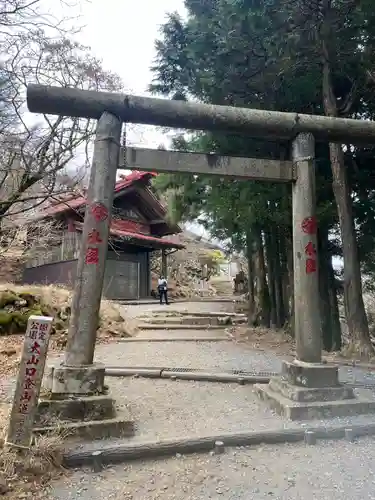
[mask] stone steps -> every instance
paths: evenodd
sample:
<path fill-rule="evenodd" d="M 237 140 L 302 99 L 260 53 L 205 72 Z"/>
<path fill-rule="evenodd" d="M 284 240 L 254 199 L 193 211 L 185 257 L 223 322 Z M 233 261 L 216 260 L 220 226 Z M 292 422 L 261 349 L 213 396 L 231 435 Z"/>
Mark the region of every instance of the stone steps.
<path fill-rule="evenodd" d="M 230 325 L 208 324 L 193 324 L 157 323 L 144 323 L 138 325 L 139 330 L 143 331 L 148 330 L 186 330 L 184 331 L 191 330 L 206 330 L 225 329 Z"/>
<path fill-rule="evenodd" d="M 141 333 L 147 331 L 180 331 L 222 330 L 232 325 L 246 324 L 246 316 L 242 314 L 219 312 L 191 312 L 187 310 L 180 311 L 168 309 L 168 310 L 155 311 L 150 314 L 144 314 L 138 318 L 142 323 L 138 325 Z"/>
<path fill-rule="evenodd" d="M 236 318 L 225 316 L 227 317 L 219 316 L 215 317 L 209 316 L 189 316 L 186 315 L 182 316 L 170 316 L 147 318 L 143 318 L 143 323 L 146 324 L 163 325 L 167 326 L 172 325 L 212 325 L 228 326 L 234 323 L 239 323 L 247 321 L 243 318 Z"/>
<path fill-rule="evenodd" d="M 196 317 L 204 316 L 208 316 L 213 318 L 216 317 L 222 317 L 220 318 L 228 317 L 236 319 L 246 318 L 245 314 L 232 313 L 226 312 L 208 312 L 210 313 L 204 312 L 195 312 L 182 311 L 178 313 L 182 314 L 180 315 L 198 316 Z"/>
<path fill-rule="evenodd" d="M 241 318 L 246 318 L 247 316 L 241 313 L 221 312 L 201 312 L 197 311 L 197 312 L 185 310 L 178 310 L 168 309 L 168 311 L 152 311 L 152 315 L 157 317 L 160 316 L 166 316 L 164 317 L 172 316 L 176 317 L 177 316 L 208 317 L 215 318 L 219 317 Z M 145 317 L 149 318 L 151 316 L 144 315 L 139 316 L 139 318 L 145 318 Z"/>
<path fill-rule="evenodd" d="M 230 342 L 230 340 L 224 333 L 223 329 L 219 330 L 214 330 L 195 330 L 186 332 L 186 330 L 154 330 L 150 331 L 148 330 L 142 331 L 135 337 L 121 339 L 117 339 L 119 343 L 131 343 L 164 342 Z"/>

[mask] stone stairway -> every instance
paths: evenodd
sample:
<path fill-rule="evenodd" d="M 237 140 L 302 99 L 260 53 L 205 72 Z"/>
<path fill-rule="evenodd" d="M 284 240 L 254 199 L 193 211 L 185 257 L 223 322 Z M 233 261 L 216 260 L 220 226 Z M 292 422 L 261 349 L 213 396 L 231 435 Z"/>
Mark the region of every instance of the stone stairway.
<path fill-rule="evenodd" d="M 211 282 L 212 286 L 216 289 L 217 293 L 217 296 L 221 298 L 233 298 L 233 283 L 231 279 L 229 277 L 225 276 L 224 277 L 220 276 L 221 277 L 215 277 L 211 278 Z"/>
<path fill-rule="evenodd" d="M 138 317 L 140 331 L 137 337 L 149 337 L 156 336 L 160 338 L 160 333 L 166 335 L 166 341 L 174 335 L 178 337 L 182 335 L 194 338 L 207 337 L 208 331 L 210 335 L 220 336 L 227 339 L 226 329 L 233 325 L 246 323 L 246 316 L 243 314 L 220 312 L 194 312 L 190 311 L 166 310 L 164 309 L 160 311 L 152 311 L 151 313 Z"/>

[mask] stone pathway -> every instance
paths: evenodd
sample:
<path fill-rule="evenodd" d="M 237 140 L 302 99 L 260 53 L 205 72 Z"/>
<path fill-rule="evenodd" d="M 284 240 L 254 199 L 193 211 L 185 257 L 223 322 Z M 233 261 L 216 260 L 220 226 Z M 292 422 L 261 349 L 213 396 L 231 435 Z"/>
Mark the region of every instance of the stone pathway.
<path fill-rule="evenodd" d="M 371 439 L 364 439 L 357 443 L 320 443 L 313 448 L 302 445 L 282 445 L 275 447 L 228 449 L 224 456 L 196 455 L 162 460 L 135 463 L 108 468 L 99 474 L 81 470 L 76 472 L 67 480 L 55 482 L 48 497 L 54 500 L 144 499 L 149 500 L 163 499 L 198 500 L 223 498 L 241 500 L 270 498 L 311 500 L 315 498 L 346 499 L 375 498 L 373 491 L 373 460 L 368 458 L 373 455 L 374 443 Z M 225 384 L 176 380 L 129 378 L 107 378 L 111 395 L 115 398 L 120 410 L 125 405 L 129 407 L 137 426 L 135 438 L 104 440 L 80 445 L 80 449 L 99 449 L 109 446 L 171 438 L 181 438 L 242 431 L 278 430 L 285 428 L 302 428 L 320 426 L 365 424 L 374 422 L 375 415 L 304 422 L 290 422 L 278 416 L 256 397 L 251 385 Z M 98 346 L 95 359 L 109 367 L 134 366 L 201 368 L 211 371 L 243 370 L 248 371 L 280 371 L 281 359 L 271 353 L 250 350 L 229 340 L 221 342 L 121 342 Z M 172 310 L 188 310 L 192 312 L 233 311 L 233 304 L 204 303 L 174 304 Z M 344 380 L 375 382 L 374 374 L 357 369 L 341 368 L 340 375 Z M 169 308 L 156 305 L 128 306 L 126 314 L 135 317 Z M 194 330 L 178 331 L 184 335 L 195 335 Z M 160 331 L 147 331 L 147 335 L 160 335 Z M 372 396 L 371 390 L 360 389 L 362 393 Z M 354 481 L 348 481 L 346 476 L 350 472 Z M 364 470 L 359 464 L 366 462 Z"/>

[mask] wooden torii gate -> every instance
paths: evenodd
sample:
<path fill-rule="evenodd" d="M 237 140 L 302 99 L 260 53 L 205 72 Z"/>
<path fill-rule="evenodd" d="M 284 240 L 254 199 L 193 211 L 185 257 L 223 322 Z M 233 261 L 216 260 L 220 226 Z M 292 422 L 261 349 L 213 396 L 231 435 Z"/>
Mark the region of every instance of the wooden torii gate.
<path fill-rule="evenodd" d="M 296 358 L 293 362 L 283 362 L 281 377 L 272 378 L 268 386 L 256 386 L 257 393 L 282 414 L 291 418 L 311 418 L 324 415 L 363 413 L 375 410 L 375 402 L 358 400 L 348 388 L 339 385 L 337 368 L 322 363 L 322 326 L 318 280 L 317 230 L 315 193 L 315 140 L 345 143 L 375 143 L 375 122 L 365 121 L 203 104 L 37 85 L 29 85 L 27 92 L 28 107 L 30 112 L 97 119 L 98 123 L 83 232 L 83 238 L 77 272 L 77 285 L 74 292 L 72 314 L 64 363 L 55 376 L 60 382 L 55 384 L 55 391 L 76 394 L 87 394 L 95 384 L 98 392 L 102 390 L 105 370 L 93 364 L 97 322 L 102 290 L 113 195 L 117 168 L 149 170 L 160 172 L 181 172 L 216 175 L 222 177 L 292 183 L 293 207 L 294 286 L 295 316 Z M 218 130 L 274 140 L 292 140 L 292 157 L 290 161 L 256 159 L 205 154 L 129 148 L 120 156 L 120 141 L 122 122 L 200 130 Z"/>

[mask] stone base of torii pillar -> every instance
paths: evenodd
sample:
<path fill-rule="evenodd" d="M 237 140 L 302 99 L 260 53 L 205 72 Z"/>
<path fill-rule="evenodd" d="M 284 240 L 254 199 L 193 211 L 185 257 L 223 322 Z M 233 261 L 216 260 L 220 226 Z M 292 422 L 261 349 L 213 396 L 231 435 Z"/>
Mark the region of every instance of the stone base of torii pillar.
<path fill-rule="evenodd" d="M 278 413 L 292 420 L 318 419 L 362 414 L 375 412 L 375 399 L 356 398 L 352 388 L 339 384 L 338 367 L 322 363 L 322 327 L 318 273 L 317 234 L 315 192 L 315 150 L 314 139 L 311 134 L 299 134 L 293 142 L 293 163 L 298 177 L 293 186 L 293 237 L 295 334 L 297 358 L 292 362 L 283 362 L 281 376 L 271 378 L 269 385 L 256 385 L 255 390 L 259 397 L 267 402 Z"/>
<path fill-rule="evenodd" d="M 356 398 L 353 389 L 339 383 L 338 376 L 338 367 L 325 364 L 313 363 L 306 363 L 295 360 L 291 362 L 283 362 L 281 375 L 277 377 L 272 377 L 268 385 L 256 384 L 254 388 L 258 396 L 267 403 L 277 413 L 291 420 L 302 420 L 325 419 L 371 413 L 375 413 L 375 400 L 371 399 Z"/>
<path fill-rule="evenodd" d="M 62 432 L 67 435 L 76 436 L 88 439 L 118 437 L 130 437 L 134 435 L 135 428 L 133 419 L 128 408 L 122 405 L 120 412 L 116 407 L 116 402 L 108 393 L 108 389 L 104 383 L 105 367 L 99 363 L 87 366 L 72 367 L 61 365 L 50 366 L 46 374 L 43 387 L 48 396 L 39 400 L 37 416 L 35 422 L 35 432 L 39 433 L 48 430 Z"/>
<path fill-rule="evenodd" d="M 126 406 L 122 406 L 121 414 L 117 412 L 115 402 L 108 394 L 104 383 L 105 366 L 94 362 L 94 355 L 107 253 L 110 224 L 117 169 L 119 162 L 120 140 L 122 123 L 117 117 L 105 111 L 98 121 L 94 150 L 93 163 L 91 170 L 80 253 L 77 265 L 76 282 L 73 296 L 67 346 L 64 361 L 57 365 L 49 367 L 45 379 L 44 388 L 49 396 L 40 400 L 36 428 L 64 430 L 73 434 L 93 438 L 129 436 L 134 434 L 134 423 Z"/>

